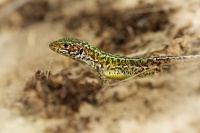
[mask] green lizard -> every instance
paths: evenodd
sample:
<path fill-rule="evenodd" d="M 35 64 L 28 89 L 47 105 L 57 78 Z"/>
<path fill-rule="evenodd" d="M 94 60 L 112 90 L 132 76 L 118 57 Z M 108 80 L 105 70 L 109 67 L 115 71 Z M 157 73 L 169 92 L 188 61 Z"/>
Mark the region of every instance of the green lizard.
<path fill-rule="evenodd" d="M 180 61 L 184 59 L 196 58 L 200 58 L 200 55 L 196 55 L 176 56 L 161 56 L 157 57 L 141 58 L 132 58 L 123 56 L 115 55 L 104 52 L 100 50 L 88 43 L 84 41 L 78 39 L 68 38 L 64 38 L 53 42 L 49 45 L 50 49 L 62 55 L 70 57 L 73 59 L 78 61 L 97 72 L 99 76 L 99 78 L 105 86 L 108 82 L 107 79 L 116 79 L 123 80 L 135 75 L 138 76 L 143 77 L 147 75 L 151 75 L 155 73 L 159 72 L 168 67 L 169 64 L 173 61 Z"/>

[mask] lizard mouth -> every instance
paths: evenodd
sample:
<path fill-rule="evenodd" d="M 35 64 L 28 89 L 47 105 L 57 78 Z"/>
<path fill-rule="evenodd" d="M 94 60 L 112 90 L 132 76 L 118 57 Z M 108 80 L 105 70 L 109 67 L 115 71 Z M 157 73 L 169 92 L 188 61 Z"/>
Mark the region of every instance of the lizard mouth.
<path fill-rule="evenodd" d="M 52 51 L 58 52 L 59 48 L 59 45 L 54 43 L 51 43 L 49 46 L 51 50 L 54 50 Z"/>

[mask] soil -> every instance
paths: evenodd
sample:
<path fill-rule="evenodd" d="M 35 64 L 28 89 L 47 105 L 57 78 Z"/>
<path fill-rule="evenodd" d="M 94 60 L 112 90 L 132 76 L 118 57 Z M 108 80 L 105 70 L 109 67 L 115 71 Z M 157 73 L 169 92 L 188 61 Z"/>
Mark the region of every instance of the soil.
<path fill-rule="evenodd" d="M 200 68 L 199 59 L 177 64 L 170 64 L 170 69 L 161 73 L 143 78 L 137 77 L 121 82 L 109 87 L 102 91 L 102 86 L 98 79 L 96 73 L 75 61 L 57 54 L 50 50 L 48 44 L 63 37 L 72 38 L 78 38 L 86 41 L 106 52 L 114 54 L 125 55 L 136 57 L 140 57 L 192 55 L 200 54 L 200 13 L 200 6 L 198 0 L 185 1 L 181 0 L 174 1 L 168 0 L 137 0 L 133 1 L 129 0 L 59 0 L 23 0 L 19 1 L 3 0 L 0 4 L 0 96 L 0 133 L 8 133 L 12 132 L 23 133 L 75 133 L 79 132 L 84 133 L 147 133 L 151 132 L 158 133 L 162 132 L 169 133 L 200 133 Z"/>

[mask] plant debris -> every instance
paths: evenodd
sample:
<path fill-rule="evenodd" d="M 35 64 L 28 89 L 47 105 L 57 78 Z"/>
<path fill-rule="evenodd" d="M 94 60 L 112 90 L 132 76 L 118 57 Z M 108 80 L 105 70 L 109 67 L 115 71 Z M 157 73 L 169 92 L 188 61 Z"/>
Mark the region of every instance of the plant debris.
<path fill-rule="evenodd" d="M 53 117 L 54 115 L 57 117 L 61 116 L 65 116 L 66 114 L 70 114 L 73 112 L 78 112 L 80 107 L 83 102 L 86 102 L 93 105 L 96 105 L 96 95 L 99 91 L 101 88 L 101 86 L 97 80 L 93 80 L 94 76 L 90 71 L 86 71 L 86 73 L 82 77 L 74 79 L 70 79 L 71 72 L 65 69 L 60 72 L 60 73 L 53 75 L 52 74 L 47 72 L 43 72 L 39 70 L 35 73 L 35 75 L 32 79 L 28 81 L 24 89 L 25 94 L 22 100 L 25 106 L 32 109 L 32 111 L 45 111 L 45 115 L 48 117 Z M 59 115 L 57 114 L 59 111 Z"/>

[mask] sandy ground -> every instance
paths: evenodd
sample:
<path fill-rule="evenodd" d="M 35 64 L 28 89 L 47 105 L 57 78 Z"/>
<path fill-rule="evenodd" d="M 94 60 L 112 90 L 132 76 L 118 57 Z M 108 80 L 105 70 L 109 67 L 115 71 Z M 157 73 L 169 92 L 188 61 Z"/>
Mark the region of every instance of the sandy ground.
<path fill-rule="evenodd" d="M 200 132 L 200 67 L 199 61 L 189 62 L 184 65 L 180 65 L 167 72 L 143 78 L 134 78 L 113 87 L 107 88 L 102 96 L 94 103 L 83 96 L 85 88 L 92 94 L 86 96 L 86 97 L 95 95 L 90 91 L 99 89 L 98 77 L 90 71 L 88 75 L 84 75 L 80 78 L 75 78 L 81 71 L 88 71 L 88 69 L 76 62 L 56 54 L 49 49 L 48 44 L 53 41 L 65 37 L 72 37 L 81 39 L 89 42 L 107 52 L 125 55 L 134 53 L 148 49 L 160 47 L 165 44 L 169 45 L 168 51 L 161 51 L 150 54 L 148 53 L 144 56 L 159 55 L 179 55 L 200 54 L 200 44 L 198 40 L 200 39 L 200 5 L 198 0 L 183 1 L 159 0 L 135 1 L 127 0 L 96 0 L 92 1 L 88 0 L 58 0 L 48 0 L 24 2 L 20 3 L 16 1 L 2 0 L 0 3 L 0 64 L 0 133 L 9 133 L 13 132 L 22 133 L 73 133 L 77 132 L 86 133 L 161 133 L 196 133 Z M 68 90 L 73 83 L 75 89 L 81 90 L 73 97 L 63 100 L 69 102 L 75 100 L 74 106 L 65 102 L 56 105 L 60 110 L 56 110 L 54 105 L 50 102 L 46 102 L 46 94 L 43 98 L 37 91 L 38 97 L 34 95 L 38 88 L 43 89 L 44 85 L 33 87 L 29 84 L 36 80 L 34 76 L 37 70 L 44 71 L 50 70 L 53 77 L 44 81 L 47 82 L 58 80 L 62 71 L 76 76 L 70 79 L 66 74 Z M 177 44 L 175 38 L 179 38 L 184 39 L 187 34 L 186 42 L 182 41 L 180 45 L 173 46 L 173 43 Z M 49 99 L 53 99 L 54 95 L 48 93 Z M 65 78 L 58 82 L 64 82 Z M 38 79 L 36 83 L 41 83 Z M 59 102 L 62 100 L 57 97 Z M 26 91 L 27 88 L 32 91 Z M 61 113 L 61 108 L 64 108 Z"/>

